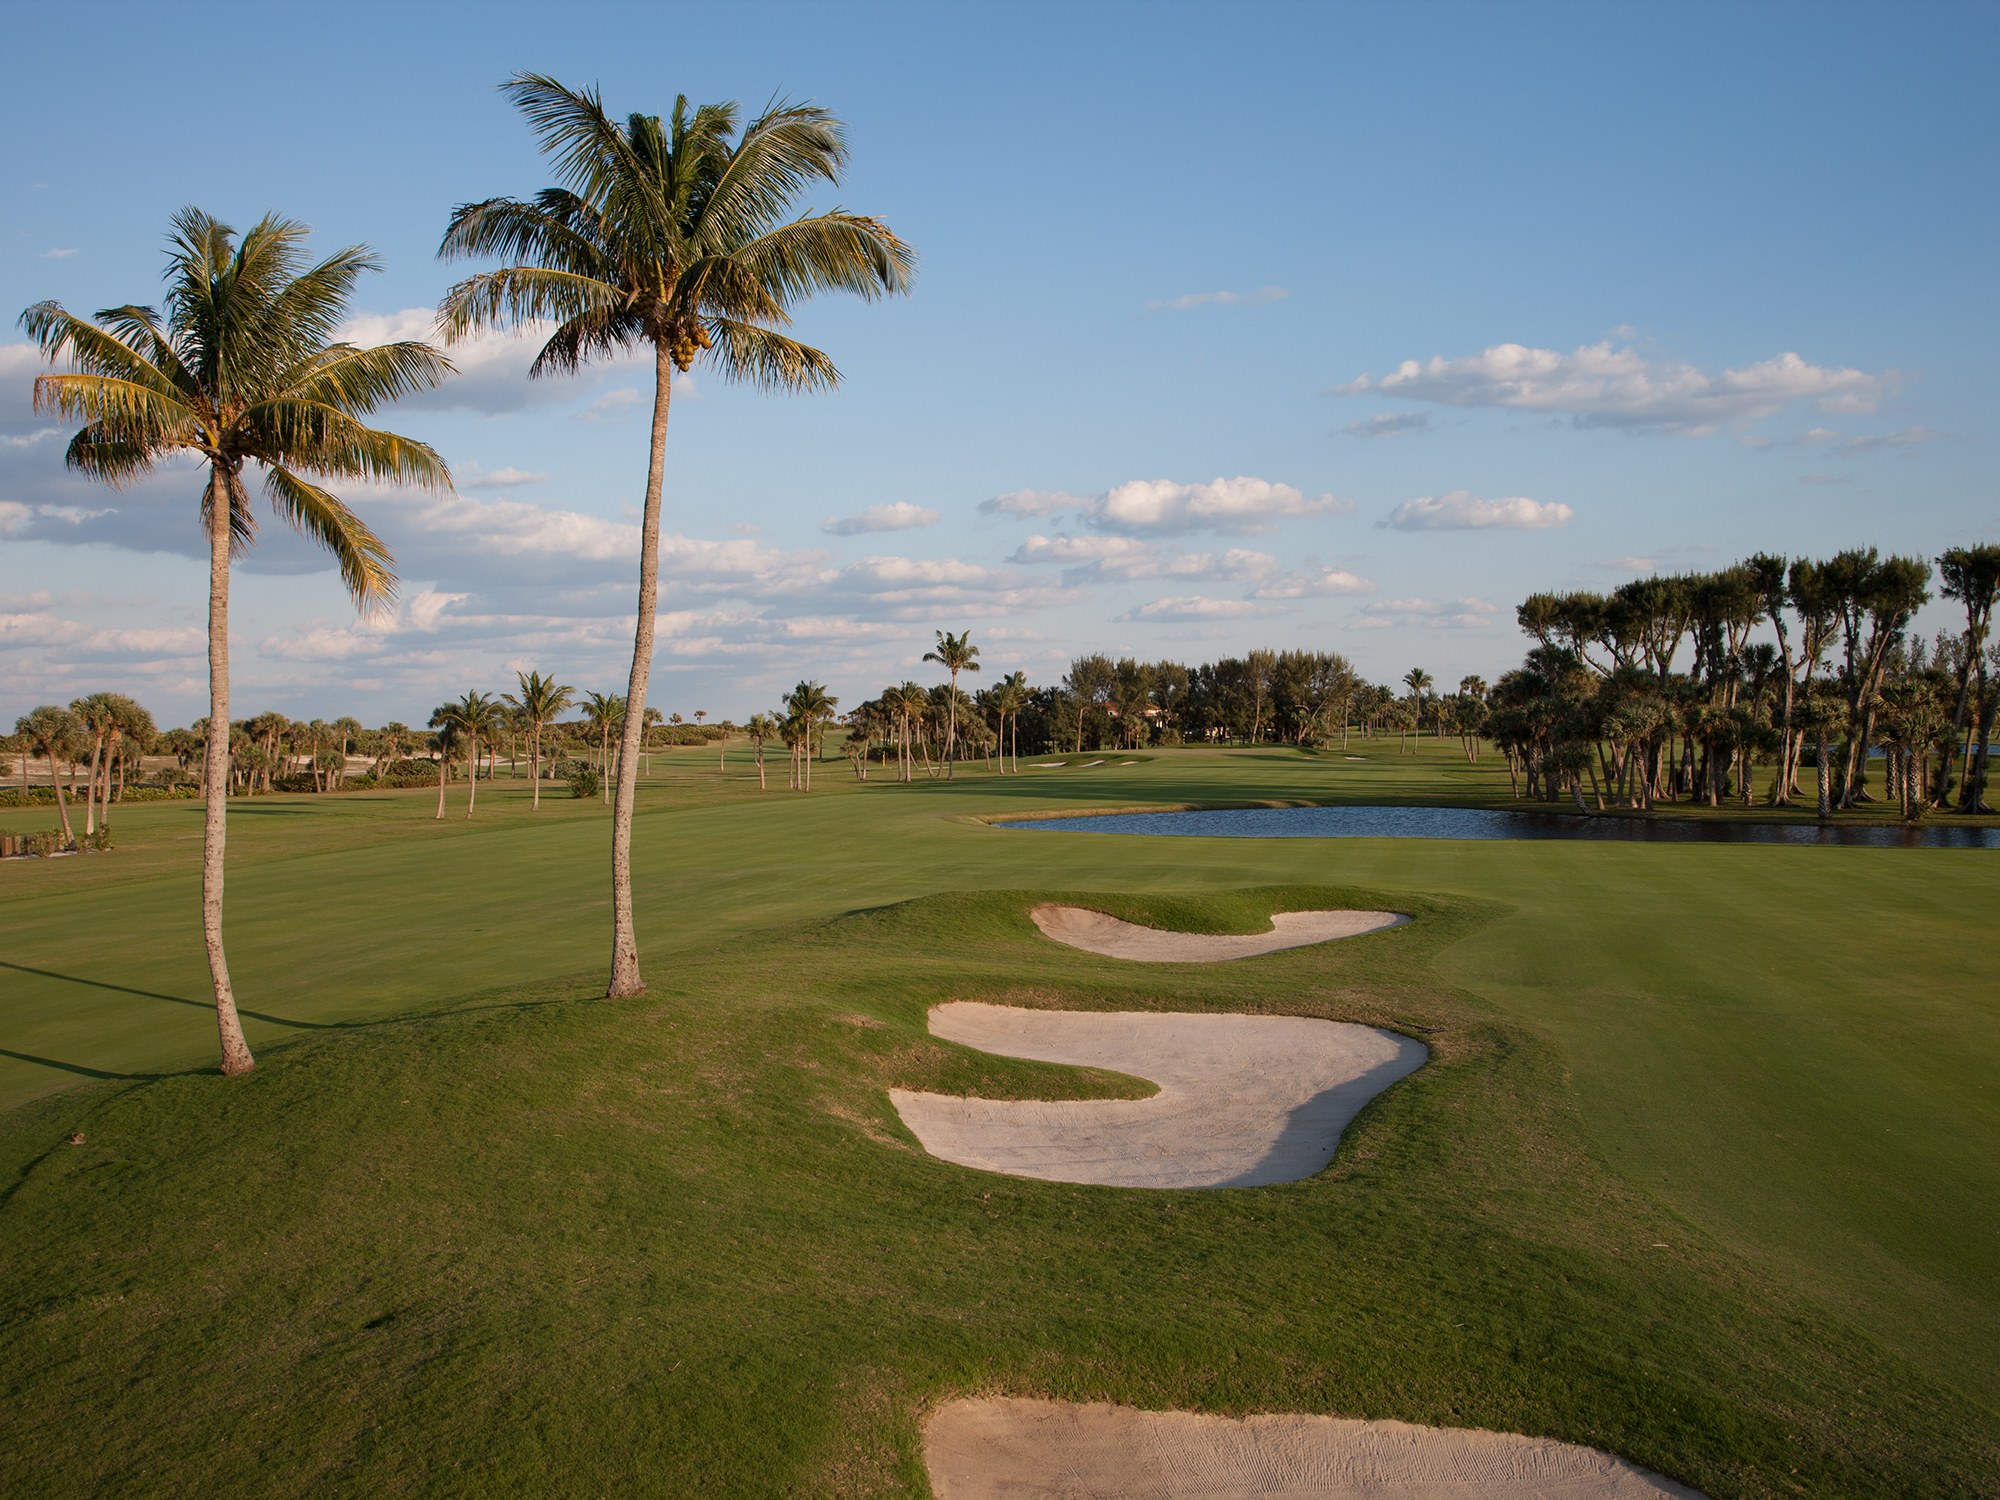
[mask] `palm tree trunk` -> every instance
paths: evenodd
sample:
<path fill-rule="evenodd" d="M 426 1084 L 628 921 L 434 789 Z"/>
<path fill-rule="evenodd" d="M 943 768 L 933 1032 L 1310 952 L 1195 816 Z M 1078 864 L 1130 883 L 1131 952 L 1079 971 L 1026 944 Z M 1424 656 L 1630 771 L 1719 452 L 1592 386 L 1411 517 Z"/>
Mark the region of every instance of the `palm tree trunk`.
<path fill-rule="evenodd" d="M 654 641 L 658 585 L 658 560 L 665 447 L 674 369 L 669 349 L 663 344 L 655 344 L 656 385 L 647 479 L 642 520 L 639 595 L 634 649 L 621 734 L 618 780 L 612 839 L 613 911 L 614 938 L 608 997 L 617 998 L 643 994 L 634 921 L 631 870 L 631 835 L 637 788 L 637 767 Z"/>
<path fill-rule="evenodd" d="M 538 723 L 532 732 L 530 751 L 532 791 L 531 810 L 538 811 L 541 756 L 540 743 L 541 729 Z"/>
<path fill-rule="evenodd" d="M 448 779 L 448 753 L 441 746 L 438 755 L 439 795 L 434 820 L 441 820 L 444 814 L 445 800 L 445 790 Z"/>
<path fill-rule="evenodd" d="M 65 845 L 75 844 L 75 840 L 65 798 L 54 746 L 50 744 L 47 748 L 50 767 L 51 784 L 53 788 Z"/>
<path fill-rule="evenodd" d="M 468 810 L 466 816 L 469 821 L 476 805 L 477 783 L 479 778 L 479 743 L 475 734 L 471 737 L 469 762 L 470 768 Z"/>
<path fill-rule="evenodd" d="M 951 696 L 948 702 L 948 722 L 947 739 L 944 752 L 946 780 L 954 780 L 955 762 L 955 714 L 957 694 L 956 690 L 957 670 L 951 672 Z"/>
<path fill-rule="evenodd" d="M 208 643 L 210 702 L 207 756 L 209 769 L 205 813 L 202 882 L 202 927 L 213 987 L 224 1076 L 234 1076 L 250 1071 L 255 1064 L 236 1009 L 223 943 L 222 924 L 229 748 L 228 598 L 231 532 L 229 495 L 224 471 L 212 465 L 210 480 L 210 573 Z"/>

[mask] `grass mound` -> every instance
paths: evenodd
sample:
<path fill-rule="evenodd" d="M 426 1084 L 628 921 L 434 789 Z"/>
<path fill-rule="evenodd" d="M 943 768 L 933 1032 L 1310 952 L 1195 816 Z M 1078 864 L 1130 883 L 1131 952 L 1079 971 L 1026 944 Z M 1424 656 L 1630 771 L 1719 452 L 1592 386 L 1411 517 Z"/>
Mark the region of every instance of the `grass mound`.
<path fill-rule="evenodd" d="M 1220 1412 L 1311 1411 L 1546 1434 L 1620 1453 L 1719 1495 L 1954 1495 L 2000 1465 L 1990 1414 L 1831 1321 L 1605 1166 L 1583 1129 L 1559 1049 L 1440 974 L 1441 962 L 1508 912 L 1494 900 L 1288 884 L 1212 895 L 1006 890 L 943 895 L 782 925 L 656 965 L 645 1000 L 604 1003 L 584 979 L 490 992 L 447 1013 L 304 1035 L 236 1082 L 198 1073 L 92 1086 L 7 1115 L 0 1239 L 0 1382 L 10 1414 L 6 1472 L 38 1494 L 874 1494 L 921 1492 L 920 1416 L 946 1396 L 990 1391 Z M 1313 1180 L 1255 1191 L 1136 1193 L 975 1175 L 927 1157 L 902 1129 L 884 1093 L 890 1084 L 1007 1097 L 1113 1097 L 1134 1082 L 951 1049 L 926 1033 L 928 1007 L 951 998 L 1076 1008 L 1266 1010 L 1382 1025 L 1423 1038 L 1434 1060 L 1357 1119 L 1330 1169 Z M 1190 975 L 1118 972 L 1044 941 L 1025 914 L 1038 901 L 1080 900 L 1130 920 L 1191 931 L 1258 931 L 1276 909 L 1390 905 L 1419 919 L 1368 944 L 1332 944 Z"/>

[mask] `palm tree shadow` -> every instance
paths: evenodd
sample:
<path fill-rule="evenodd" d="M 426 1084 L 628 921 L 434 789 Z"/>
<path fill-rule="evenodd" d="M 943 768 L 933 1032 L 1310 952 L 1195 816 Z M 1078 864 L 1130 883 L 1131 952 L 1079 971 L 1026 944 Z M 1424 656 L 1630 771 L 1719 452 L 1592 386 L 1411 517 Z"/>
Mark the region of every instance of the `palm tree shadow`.
<path fill-rule="evenodd" d="M 0 1047 L 0 1056 L 20 1062 L 66 1072 L 94 1080 L 113 1081 L 152 1082 L 172 1075 L 146 1072 L 117 1072 L 35 1055 Z"/>
<path fill-rule="evenodd" d="M 8 970 L 120 994 L 188 1006 L 206 1011 L 214 1010 L 214 1002 L 134 988 L 4 961 L 0 961 L 0 969 Z M 356 1023 L 302 1021 L 242 1008 L 239 1014 L 267 1023 L 300 1030 L 348 1029 Z M 101 1074 L 92 1076 L 117 1077 L 154 1075 Z"/>

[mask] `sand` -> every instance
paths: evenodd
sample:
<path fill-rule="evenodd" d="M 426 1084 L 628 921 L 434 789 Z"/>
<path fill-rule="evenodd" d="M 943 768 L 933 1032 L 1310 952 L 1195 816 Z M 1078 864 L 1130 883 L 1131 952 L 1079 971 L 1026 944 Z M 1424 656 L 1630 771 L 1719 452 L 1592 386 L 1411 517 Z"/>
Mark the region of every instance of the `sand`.
<path fill-rule="evenodd" d="M 1420 1066 L 1429 1054 L 1419 1042 L 1376 1028 L 1304 1017 L 1136 1012 L 1082 1013 L 953 1001 L 930 1011 L 930 1028 L 941 1038 L 1002 1055 L 1105 1069 L 1154 1081 L 1160 1091 L 1147 1099 L 1075 1101 L 994 1100 L 891 1089 L 892 1102 L 927 1152 L 965 1167 L 1042 1180 L 1155 1189 L 1254 1186 L 1298 1180 L 1319 1173 L 1333 1157 L 1341 1130 L 1373 1096 Z"/>
<path fill-rule="evenodd" d="M 1252 1500 L 1503 1500 L 1703 1500 L 1699 1493 L 1598 1450 L 1519 1435 L 1301 1415 L 1255 1416 L 1242 1420 L 1182 1412 L 1153 1412 L 1102 1404 L 1082 1405 L 1009 1398 L 984 1398 L 947 1402 L 925 1425 L 925 1459 L 937 1500 L 1096 1500 Z"/>
<path fill-rule="evenodd" d="M 1073 906 L 1043 904 L 1029 913 L 1042 932 L 1053 940 L 1100 955 L 1142 962 L 1218 962 L 1327 942 L 1391 928 L 1410 921 L 1406 915 L 1383 911 L 1358 910 L 1290 912 L 1273 915 L 1271 930 L 1265 933 L 1217 935 L 1170 932 L 1132 924 L 1099 912 Z"/>

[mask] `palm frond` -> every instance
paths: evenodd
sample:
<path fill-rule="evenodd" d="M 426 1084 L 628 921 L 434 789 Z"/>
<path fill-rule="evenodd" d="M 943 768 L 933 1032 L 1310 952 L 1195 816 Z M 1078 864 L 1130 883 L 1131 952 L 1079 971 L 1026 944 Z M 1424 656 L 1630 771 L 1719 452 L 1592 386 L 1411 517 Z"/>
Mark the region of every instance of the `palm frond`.
<path fill-rule="evenodd" d="M 21 326 L 39 345 L 50 364 L 67 359 L 81 374 L 110 378 L 144 387 L 164 396 L 179 395 L 174 379 L 142 351 L 113 332 L 70 314 L 56 302 L 47 301 L 30 306 L 21 316 Z"/>
<path fill-rule="evenodd" d="M 99 480 L 115 490 L 124 488 L 150 472 L 157 458 L 157 449 L 111 434 L 94 422 L 79 430 L 67 446 L 65 457 L 67 467 Z"/>
<path fill-rule="evenodd" d="M 711 252 L 733 247 L 777 224 L 793 201 L 817 180 L 838 185 L 848 157 L 842 125 L 830 112 L 816 106 L 775 103 L 746 129 L 709 193 L 694 237 L 703 250 Z"/>
<path fill-rule="evenodd" d="M 605 111 L 596 90 L 574 91 L 548 76 L 523 71 L 500 87 L 528 120 L 545 154 L 552 158 L 558 179 L 587 197 L 596 197 L 608 179 L 628 173 L 639 165 L 628 139 Z"/>
<path fill-rule="evenodd" d="M 319 474 L 416 486 L 435 491 L 452 488 L 448 467 L 429 445 L 365 425 L 336 406 L 291 397 L 262 402 L 245 415 L 234 445 L 242 454 L 269 463 L 304 469 Z"/>
<path fill-rule="evenodd" d="M 367 413 L 382 404 L 438 387 L 456 370 L 451 361 L 430 345 L 418 342 L 401 342 L 362 349 L 342 344 L 320 351 L 293 371 L 284 372 L 279 379 L 281 398 L 328 404 L 352 413 Z"/>
<path fill-rule="evenodd" d="M 613 283 L 539 266 L 523 265 L 477 274 L 451 286 L 440 305 L 439 330 L 448 342 L 455 342 L 480 329 L 531 320 L 566 320 L 594 312 L 612 312 L 629 302 L 626 293 Z"/>
<path fill-rule="evenodd" d="M 103 428 L 106 436 L 158 449 L 176 446 L 198 446 L 205 440 L 200 414 L 191 411 L 176 391 L 163 392 L 152 385 L 91 374 L 52 374 L 38 377 L 33 386 L 35 410 L 71 420 L 81 420 Z"/>
<path fill-rule="evenodd" d="M 290 524 L 332 555 L 343 581 L 358 607 L 364 610 L 378 608 L 392 601 L 398 584 L 388 548 L 354 512 L 326 490 L 303 479 L 281 465 L 266 464 L 265 489 L 275 509 Z"/>
<path fill-rule="evenodd" d="M 225 486 L 229 497 L 230 553 L 232 557 L 241 557 L 254 544 L 257 528 L 240 475 L 232 474 L 225 477 Z M 213 522 L 212 490 L 208 484 L 203 484 L 200 517 L 204 535 L 211 533 Z"/>
<path fill-rule="evenodd" d="M 879 219 L 834 210 L 793 220 L 745 244 L 734 256 L 782 300 L 807 297 L 823 291 L 847 292 L 867 300 L 908 291 L 914 279 L 916 253 Z"/>
<path fill-rule="evenodd" d="M 710 319 L 708 325 L 714 340 L 708 358 L 725 377 L 745 381 L 765 390 L 791 392 L 829 390 L 836 387 L 841 376 L 827 354 L 768 328 L 731 319 Z"/>

